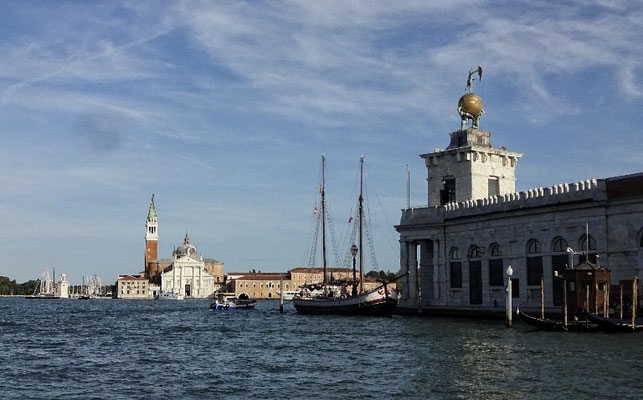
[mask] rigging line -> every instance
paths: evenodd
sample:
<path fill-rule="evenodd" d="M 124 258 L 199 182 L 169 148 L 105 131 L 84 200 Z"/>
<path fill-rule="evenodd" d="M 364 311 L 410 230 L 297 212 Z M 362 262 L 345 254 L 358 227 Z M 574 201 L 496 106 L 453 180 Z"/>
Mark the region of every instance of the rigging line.
<path fill-rule="evenodd" d="M 377 258 L 375 252 L 373 236 L 371 225 L 371 213 L 369 197 L 369 190 L 367 186 L 364 189 L 364 196 L 366 208 L 366 212 L 364 216 L 364 222 L 363 224 L 366 237 L 369 246 L 369 250 L 371 261 L 371 268 L 374 269 L 378 268 Z"/>
<path fill-rule="evenodd" d="M 318 172 L 314 192 L 313 190 L 312 200 L 313 206 L 310 210 L 319 210 L 313 217 L 309 219 L 309 237 L 307 249 L 304 260 L 308 259 L 308 266 L 313 267 L 315 263 L 318 242 L 319 222 L 319 218 L 321 213 L 318 207 L 320 200 L 320 196 L 321 196 L 319 188 L 322 180 L 322 165 L 320 164 L 318 168 Z"/>
<path fill-rule="evenodd" d="M 357 193 L 359 189 L 359 167 L 355 172 L 352 189 L 349 199 L 347 215 L 342 223 L 344 227 L 342 230 L 342 235 L 340 238 L 340 245 L 346 245 L 347 247 L 346 251 L 350 252 L 350 248 L 354 242 L 353 233 L 356 221 L 357 207 L 358 204 L 357 199 Z M 353 222 L 349 224 L 351 217 Z"/>
<path fill-rule="evenodd" d="M 378 224 L 376 224 L 386 240 L 385 240 L 391 248 L 397 259 L 399 265 L 400 258 L 400 254 L 399 250 L 396 245 L 398 243 L 398 239 L 394 231 L 394 224 L 391 223 L 386 212 L 381 199 L 373 183 L 370 178 L 370 176 L 367 172 L 365 178 L 366 184 L 365 186 L 367 190 L 369 187 L 373 188 L 373 191 L 380 207 L 384 221 L 390 229 L 385 230 Z"/>
<path fill-rule="evenodd" d="M 333 254 L 336 267 L 341 261 L 339 254 L 339 249 L 337 241 L 336 236 L 332 215 L 332 211 L 329 200 L 326 201 L 327 219 L 328 225 L 331 242 L 333 249 Z"/>

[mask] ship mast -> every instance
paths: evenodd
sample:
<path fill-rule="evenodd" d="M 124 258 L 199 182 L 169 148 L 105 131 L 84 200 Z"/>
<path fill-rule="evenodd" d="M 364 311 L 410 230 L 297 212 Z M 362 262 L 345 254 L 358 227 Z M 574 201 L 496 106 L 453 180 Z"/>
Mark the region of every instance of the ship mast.
<path fill-rule="evenodd" d="M 359 249 L 360 279 L 360 293 L 363 293 L 364 289 L 364 278 L 363 255 L 363 240 L 362 236 L 363 228 L 363 168 L 364 158 L 365 157 L 361 156 L 360 161 L 360 184 L 359 207 Z"/>
<path fill-rule="evenodd" d="M 326 284 L 327 282 L 327 269 L 326 246 L 325 207 L 325 156 L 326 155 L 322 154 L 322 184 L 320 189 L 321 193 L 321 207 L 322 229 L 322 246 L 323 268 L 323 283 Z"/>

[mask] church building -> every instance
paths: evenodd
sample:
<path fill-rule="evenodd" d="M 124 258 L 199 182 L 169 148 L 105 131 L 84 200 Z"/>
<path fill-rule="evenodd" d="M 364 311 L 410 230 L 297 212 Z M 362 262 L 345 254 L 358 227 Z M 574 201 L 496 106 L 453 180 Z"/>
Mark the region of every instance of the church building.
<path fill-rule="evenodd" d="M 446 149 L 437 148 L 432 152 L 420 155 L 427 168 L 427 206 L 403 209 L 397 230 L 400 236 L 401 271 L 408 274 L 402 278 L 403 291 L 399 306 L 401 310 L 441 313 L 447 314 L 456 310 L 472 314 L 504 310 L 506 280 L 511 279 L 515 305 L 522 304 L 525 308 L 541 306 L 541 278 L 543 278 L 546 308 L 559 310 L 563 302 L 562 281 L 556 274 L 569 266 L 588 259 L 611 269 L 612 285 L 631 285 L 634 276 L 642 279 L 643 259 L 643 173 L 600 179 L 592 179 L 515 192 L 515 171 L 521 154 L 492 146 L 490 132 L 479 129 L 479 120 L 482 113 L 482 100 L 470 91 L 471 72 L 468 91 L 460 100 L 458 110 L 462 119 L 461 129 L 450 133 L 450 142 Z M 506 271 L 510 264 L 514 273 L 508 278 Z"/>
<path fill-rule="evenodd" d="M 150 283 L 160 285 L 162 291 L 168 291 L 194 298 L 204 298 L 211 297 L 214 292 L 222 288 L 224 284 L 224 264 L 214 259 L 205 258 L 197 252 L 196 247 L 192 244 L 188 234 L 186 233 L 183 244 L 173 250 L 171 258 L 167 259 L 158 259 L 158 242 L 159 238 L 158 227 L 158 219 L 153 196 L 152 197 L 146 222 L 145 247 L 145 275 Z"/>

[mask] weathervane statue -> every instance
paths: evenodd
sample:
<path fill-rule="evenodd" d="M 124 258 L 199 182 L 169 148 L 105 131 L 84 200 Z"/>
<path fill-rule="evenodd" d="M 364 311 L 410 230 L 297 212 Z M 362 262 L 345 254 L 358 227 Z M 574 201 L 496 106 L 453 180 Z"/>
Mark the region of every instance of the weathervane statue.
<path fill-rule="evenodd" d="M 479 96 L 478 96 L 472 92 L 472 87 L 473 81 L 477 79 L 474 78 L 474 73 L 478 74 L 477 80 L 480 82 L 482 77 L 482 69 L 479 65 L 478 68 L 470 70 L 468 76 L 466 87 L 465 90 L 468 92 L 460 98 L 458 105 L 458 112 L 461 118 L 461 130 L 466 130 L 468 120 L 472 120 L 472 129 L 478 129 L 480 117 L 484 114 L 484 110 L 482 108 L 482 101 Z"/>

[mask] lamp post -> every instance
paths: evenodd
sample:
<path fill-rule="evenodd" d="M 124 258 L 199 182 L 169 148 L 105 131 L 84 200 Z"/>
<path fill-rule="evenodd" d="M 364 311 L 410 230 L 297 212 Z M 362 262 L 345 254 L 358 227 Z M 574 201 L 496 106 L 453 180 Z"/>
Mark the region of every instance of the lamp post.
<path fill-rule="evenodd" d="M 358 252 L 358 247 L 354 244 L 353 244 L 350 249 L 352 255 L 353 275 L 352 295 L 355 296 L 357 295 L 356 274 L 356 256 Z"/>
<path fill-rule="evenodd" d="M 506 270 L 507 277 L 508 276 L 507 280 L 506 295 L 506 323 L 508 328 L 512 328 L 512 316 L 513 318 L 512 309 L 512 284 L 511 277 L 513 274 L 513 270 L 510 264 Z"/>

